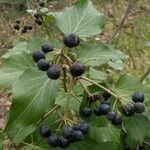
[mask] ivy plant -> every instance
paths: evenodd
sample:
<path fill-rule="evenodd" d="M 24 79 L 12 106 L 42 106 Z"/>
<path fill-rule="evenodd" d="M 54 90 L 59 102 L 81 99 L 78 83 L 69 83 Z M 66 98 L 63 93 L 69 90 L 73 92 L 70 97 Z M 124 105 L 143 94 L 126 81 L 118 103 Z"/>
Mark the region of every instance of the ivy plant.
<path fill-rule="evenodd" d="M 96 10 L 91 1 L 87 0 L 77 0 L 74 5 L 58 12 L 52 12 L 47 8 L 43 4 L 27 11 L 34 19 L 38 26 L 39 30 L 43 28 L 47 33 L 43 36 L 35 36 L 17 44 L 13 48 L 8 50 L 2 57 L 5 62 L 0 71 L 0 86 L 11 91 L 11 100 L 12 102 L 6 127 L 0 131 L 0 147 L 2 150 L 6 142 L 9 147 L 16 147 L 16 149 L 32 149 L 43 150 L 52 149 L 52 150 L 65 148 L 69 150 L 99 150 L 100 148 L 104 150 L 117 150 L 129 148 L 133 149 L 142 146 L 149 150 L 150 130 L 150 117 L 149 113 L 150 99 L 150 90 L 148 86 L 142 84 L 139 79 L 132 75 L 127 73 L 123 70 L 124 66 L 128 59 L 128 55 L 119 50 L 113 45 L 99 42 L 95 42 L 93 37 L 103 31 L 105 23 L 105 18 L 100 12 Z M 20 30 L 20 22 L 17 21 L 17 29 L 15 25 L 14 28 L 23 34 L 32 30 L 31 26 L 25 26 Z M 52 33 L 51 25 L 53 25 L 58 32 L 54 37 Z"/>

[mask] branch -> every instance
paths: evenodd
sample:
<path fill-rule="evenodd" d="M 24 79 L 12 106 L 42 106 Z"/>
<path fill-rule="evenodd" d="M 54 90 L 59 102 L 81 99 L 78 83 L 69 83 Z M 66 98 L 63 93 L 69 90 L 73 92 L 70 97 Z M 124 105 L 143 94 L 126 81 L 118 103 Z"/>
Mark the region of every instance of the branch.
<path fill-rule="evenodd" d="M 141 80 L 142 83 L 143 81 L 150 73 L 150 68 L 149 68 L 146 73 L 142 76 L 140 80 Z"/>
<path fill-rule="evenodd" d="M 138 0 L 129 0 L 129 2 L 126 10 L 123 18 L 120 23 L 118 27 L 112 36 L 108 41 L 108 43 L 112 43 L 113 40 L 117 37 L 118 37 L 124 25 L 125 21 L 130 13 L 132 9 L 135 5 Z"/>

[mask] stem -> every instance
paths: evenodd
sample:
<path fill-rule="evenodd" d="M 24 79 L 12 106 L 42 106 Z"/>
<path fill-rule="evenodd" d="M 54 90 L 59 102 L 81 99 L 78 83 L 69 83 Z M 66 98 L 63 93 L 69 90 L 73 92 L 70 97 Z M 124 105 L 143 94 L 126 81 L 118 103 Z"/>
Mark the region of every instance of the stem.
<path fill-rule="evenodd" d="M 63 56 L 70 66 L 71 66 L 71 65 L 73 62 L 66 54 L 62 53 Z"/>
<path fill-rule="evenodd" d="M 141 83 L 150 73 L 150 67 L 145 74 L 141 77 Z"/>
<path fill-rule="evenodd" d="M 117 103 L 118 102 L 117 99 L 116 99 L 112 108 L 112 112 L 114 110 Z"/>
<path fill-rule="evenodd" d="M 142 142 L 150 146 L 150 143 L 146 141 L 144 141 Z"/>
<path fill-rule="evenodd" d="M 76 122 L 67 118 L 65 118 L 63 119 L 74 124 L 76 124 Z"/>
<path fill-rule="evenodd" d="M 91 95 L 92 97 L 92 95 L 86 87 L 82 84 L 80 80 L 78 80 L 80 84 L 90 97 Z"/>
<path fill-rule="evenodd" d="M 46 118 L 56 110 L 61 106 L 57 105 L 54 107 L 52 108 L 54 109 L 52 109 L 41 118 L 37 123 L 38 126 L 45 118 Z"/>
<path fill-rule="evenodd" d="M 119 101 L 121 102 L 119 103 L 126 105 L 126 104 L 123 100 L 122 102 L 122 98 L 121 98 L 117 95 L 108 89 L 103 86 L 88 78 L 84 77 L 80 77 L 80 78 L 90 82 L 94 84 L 102 89 L 106 91 L 112 95 Z"/>
<path fill-rule="evenodd" d="M 70 92 L 67 92 L 75 98 L 81 103 L 80 99 L 74 94 Z"/>
<path fill-rule="evenodd" d="M 66 68 L 64 66 L 63 71 L 63 84 L 65 91 L 66 93 L 67 91 L 66 78 Z"/>
<path fill-rule="evenodd" d="M 23 143 L 23 144 L 31 147 L 35 149 L 36 149 L 40 148 L 38 146 L 34 146 L 34 145 L 24 142 Z"/>

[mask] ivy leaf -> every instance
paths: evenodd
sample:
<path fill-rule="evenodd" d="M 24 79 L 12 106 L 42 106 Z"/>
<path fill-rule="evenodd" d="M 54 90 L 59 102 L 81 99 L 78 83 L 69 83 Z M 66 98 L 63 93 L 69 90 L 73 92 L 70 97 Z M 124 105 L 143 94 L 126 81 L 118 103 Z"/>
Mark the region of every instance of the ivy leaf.
<path fill-rule="evenodd" d="M 111 60 L 113 61 L 120 60 L 126 60 L 128 58 L 127 55 L 126 55 L 122 52 L 114 48 L 113 46 L 109 45 L 102 44 L 88 43 L 89 44 L 85 43 L 87 44 L 82 44 L 78 47 L 76 51 L 77 53 L 77 61 L 81 61 L 82 62 L 87 64 L 85 65 L 94 66 L 99 66 L 106 63 Z"/>
<path fill-rule="evenodd" d="M 58 81 L 53 81 L 48 78 L 46 74 L 42 72 L 35 69 L 28 69 L 23 73 L 19 79 L 18 83 L 13 87 L 13 102 L 11 106 L 9 119 L 6 127 L 6 131 L 7 131 L 10 138 L 14 143 L 18 144 L 30 134 L 32 133 L 37 122 L 41 117 L 53 108 L 55 102 L 55 98 L 57 94 L 58 86 Z M 25 133 L 27 134 L 22 134 Z"/>
<path fill-rule="evenodd" d="M 28 41 L 27 46 L 28 48 L 31 52 L 36 51 L 41 49 L 43 43 L 49 43 L 53 45 L 55 49 L 56 48 L 61 48 L 62 47 L 62 43 L 58 40 L 54 39 L 50 39 L 43 37 L 42 37 L 37 36 L 33 37 Z"/>
<path fill-rule="evenodd" d="M 125 101 L 130 102 L 132 101 L 131 96 L 135 91 L 139 91 L 143 92 L 145 96 L 145 101 L 143 102 L 147 105 L 150 105 L 150 99 L 149 101 L 150 97 L 150 88 L 147 86 L 142 84 L 137 78 L 130 75 L 122 75 L 118 81 L 118 82 L 115 87 L 115 89 L 114 89 L 117 94 L 122 97 Z"/>
<path fill-rule="evenodd" d="M 21 42 L 17 44 L 13 47 L 13 48 L 8 50 L 7 53 L 2 56 L 2 58 L 6 59 L 11 56 L 14 55 L 19 54 L 23 52 L 30 53 L 29 49 L 27 47 L 27 42 Z"/>
<path fill-rule="evenodd" d="M 104 25 L 104 18 L 101 13 L 98 12 L 92 5 L 91 1 L 87 0 L 83 0 L 76 2 L 74 6 L 65 9 L 61 12 L 58 12 L 54 13 L 53 14 L 56 20 L 56 22 L 61 31 L 65 34 L 70 33 L 76 33 L 79 37 L 83 38 L 84 37 L 90 37 L 95 35 L 101 33 L 102 29 Z M 49 13 L 50 16 L 52 13 Z"/>
<path fill-rule="evenodd" d="M 118 70 L 122 70 L 123 69 L 125 65 L 122 60 L 116 60 L 115 62 L 109 61 L 108 60 L 108 65 L 112 67 L 114 69 Z"/>
<path fill-rule="evenodd" d="M 10 56 L 10 57 L 6 59 L 6 63 L 5 64 L 0 70 L 0 86 L 5 88 L 9 88 L 17 81 L 19 77 L 25 70 L 29 68 L 33 68 L 34 67 L 34 63 L 32 57 L 28 54 L 24 52 L 19 54 L 18 54 Z"/>
<path fill-rule="evenodd" d="M 124 126 L 129 135 L 134 139 L 138 141 L 142 142 L 143 140 L 146 136 L 148 131 L 149 131 L 150 127 L 150 123 L 147 117 L 146 117 L 142 115 L 135 115 L 132 117 L 128 118 L 126 117 L 123 122 L 124 124 Z"/>
<path fill-rule="evenodd" d="M 108 79 L 107 78 L 107 74 L 104 72 L 97 70 L 92 67 L 90 67 L 89 72 L 89 76 L 90 78 L 95 80 L 99 82 L 100 81 Z"/>
<path fill-rule="evenodd" d="M 95 127 L 90 127 L 90 131 L 89 136 L 94 140 L 97 142 L 113 142 L 119 145 L 120 143 L 120 131 L 118 129 L 110 127 L 99 127 L 101 128 Z"/>
<path fill-rule="evenodd" d="M 66 105 L 72 109 L 77 111 L 78 113 L 79 111 L 79 109 L 81 101 L 80 96 L 79 99 L 77 99 L 71 95 L 65 92 L 62 91 L 58 93 L 56 99 L 56 104 L 62 106 L 62 107 L 66 107 Z"/>

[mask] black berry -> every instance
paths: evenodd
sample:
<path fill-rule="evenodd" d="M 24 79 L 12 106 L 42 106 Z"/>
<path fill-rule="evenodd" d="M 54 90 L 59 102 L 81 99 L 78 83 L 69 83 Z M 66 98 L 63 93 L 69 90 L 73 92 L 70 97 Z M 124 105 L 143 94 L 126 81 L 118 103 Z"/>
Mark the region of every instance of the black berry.
<path fill-rule="evenodd" d="M 66 46 L 70 48 L 77 47 L 80 42 L 80 40 L 78 36 L 73 33 L 69 34 L 64 36 L 63 41 Z"/>
<path fill-rule="evenodd" d="M 50 79 L 52 79 L 57 80 L 60 76 L 60 70 L 57 66 L 53 66 L 51 67 L 47 70 L 47 74 Z"/>
<path fill-rule="evenodd" d="M 107 104 L 101 104 L 99 108 L 100 113 L 103 115 L 107 115 L 107 114 L 110 110 L 110 106 Z"/>
<path fill-rule="evenodd" d="M 59 140 L 57 136 L 56 135 L 52 135 L 48 137 L 48 141 L 49 145 L 55 147 L 59 145 Z"/>
<path fill-rule="evenodd" d="M 19 30 L 20 28 L 18 24 L 16 24 L 12 27 L 16 30 Z"/>
<path fill-rule="evenodd" d="M 44 59 L 40 59 L 37 63 L 37 67 L 41 70 L 43 71 L 47 71 L 49 67 L 50 67 L 48 62 Z"/>
<path fill-rule="evenodd" d="M 62 136 L 68 139 L 72 139 L 74 130 L 71 126 L 64 126 L 62 129 Z"/>
<path fill-rule="evenodd" d="M 103 100 L 102 100 L 101 104 L 105 104 L 110 105 L 110 101 L 106 99 L 105 101 L 105 99 Z"/>
<path fill-rule="evenodd" d="M 102 115 L 100 111 L 99 107 L 98 107 L 94 109 L 93 112 L 96 116 L 101 116 Z"/>
<path fill-rule="evenodd" d="M 43 44 L 42 47 L 42 51 L 45 53 L 50 52 L 54 50 L 54 47 L 52 45 L 48 44 Z"/>
<path fill-rule="evenodd" d="M 132 100 L 135 102 L 143 102 L 144 100 L 144 94 L 141 92 L 135 92 L 132 96 Z"/>
<path fill-rule="evenodd" d="M 79 124 L 79 130 L 83 132 L 85 135 L 88 131 L 90 126 L 89 125 L 89 124 L 83 122 Z"/>
<path fill-rule="evenodd" d="M 103 90 L 102 95 L 105 99 L 107 99 L 111 97 L 111 94 L 109 92 L 105 91 L 104 92 Z"/>
<path fill-rule="evenodd" d="M 40 19 L 36 19 L 35 22 L 36 23 L 39 25 L 42 25 L 42 21 Z"/>
<path fill-rule="evenodd" d="M 45 3 L 42 1 L 40 1 L 39 4 L 41 7 L 44 7 Z"/>
<path fill-rule="evenodd" d="M 111 123 L 116 126 L 123 124 L 122 123 L 122 116 L 118 115 L 117 115 L 115 119 L 111 120 Z"/>
<path fill-rule="evenodd" d="M 50 130 L 49 126 L 42 126 L 39 130 L 41 137 L 48 138 L 49 137 L 51 133 L 51 128 Z"/>
<path fill-rule="evenodd" d="M 35 62 L 39 61 L 41 59 L 45 59 L 45 54 L 41 51 L 37 51 L 33 52 L 33 55 L 32 56 Z"/>
<path fill-rule="evenodd" d="M 18 24 L 22 23 L 21 22 L 18 18 L 15 22 Z"/>
<path fill-rule="evenodd" d="M 23 33 L 27 33 L 27 29 L 24 28 L 20 31 Z"/>
<path fill-rule="evenodd" d="M 90 117 L 92 115 L 92 111 L 91 108 L 85 107 L 82 111 L 82 115 L 85 117 Z"/>
<path fill-rule="evenodd" d="M 83 64 L 75 63 L 70 67 L 70 72 L 74 77 L 81 76 L 85 71 L 85 66 Z"/>
<path fill-rule="evenodd" d="M 40 15 L 36 13 L 35 15 L 34 13 L 34 16 L 36 19 L 40 18 Z"/>
<path fill-rule="evenodd" d="M 128 117 L 133 116 L 135 112 L 135 108 L 134 105 L 128 105 L 123 107 L 122 106 L 122 111 L 123 115 Z"/>
<path fill-rule="evenodd" d="M 143 103 L 139 102 L 138 102 L 134 104 L 135 110 L 135 112 L 140 114 L 144 112 L 145 110 L 145 105 Z"/>
<path fill-rule="evenodd" d="M 110 111 L 109 113 L 108 111 L 107 118 L 111 121 L 115 119 L 117 115 L 116 112 L 114 112 Z"/>
<path fill-rule="evenodd" d="M 84 139 L 84 135 L 82 131 L 78 130 L 75 130 L 73 133 L 73 137 L 75 141 L 80 141 Z"/>
<path fill-rule="evenodd" d="M 62 136 L 60 136 L 59 139 L 59 146 L 62 148 L 67 148 L 68 147 L 70 143 L 69 143 L 68 139 L 67 139 Z"/>
<path fill-rule="evenodd" d="M 32 25 L 27 25 L 23 27 L 27 30 L 32 30 L 33 29 Z"/>
<path fill-rule="evenodd" d="M 79 130 L 80 128 L 80 124 L 77 124 L 73 126 L 74 131 L 75 130 Z"/>

